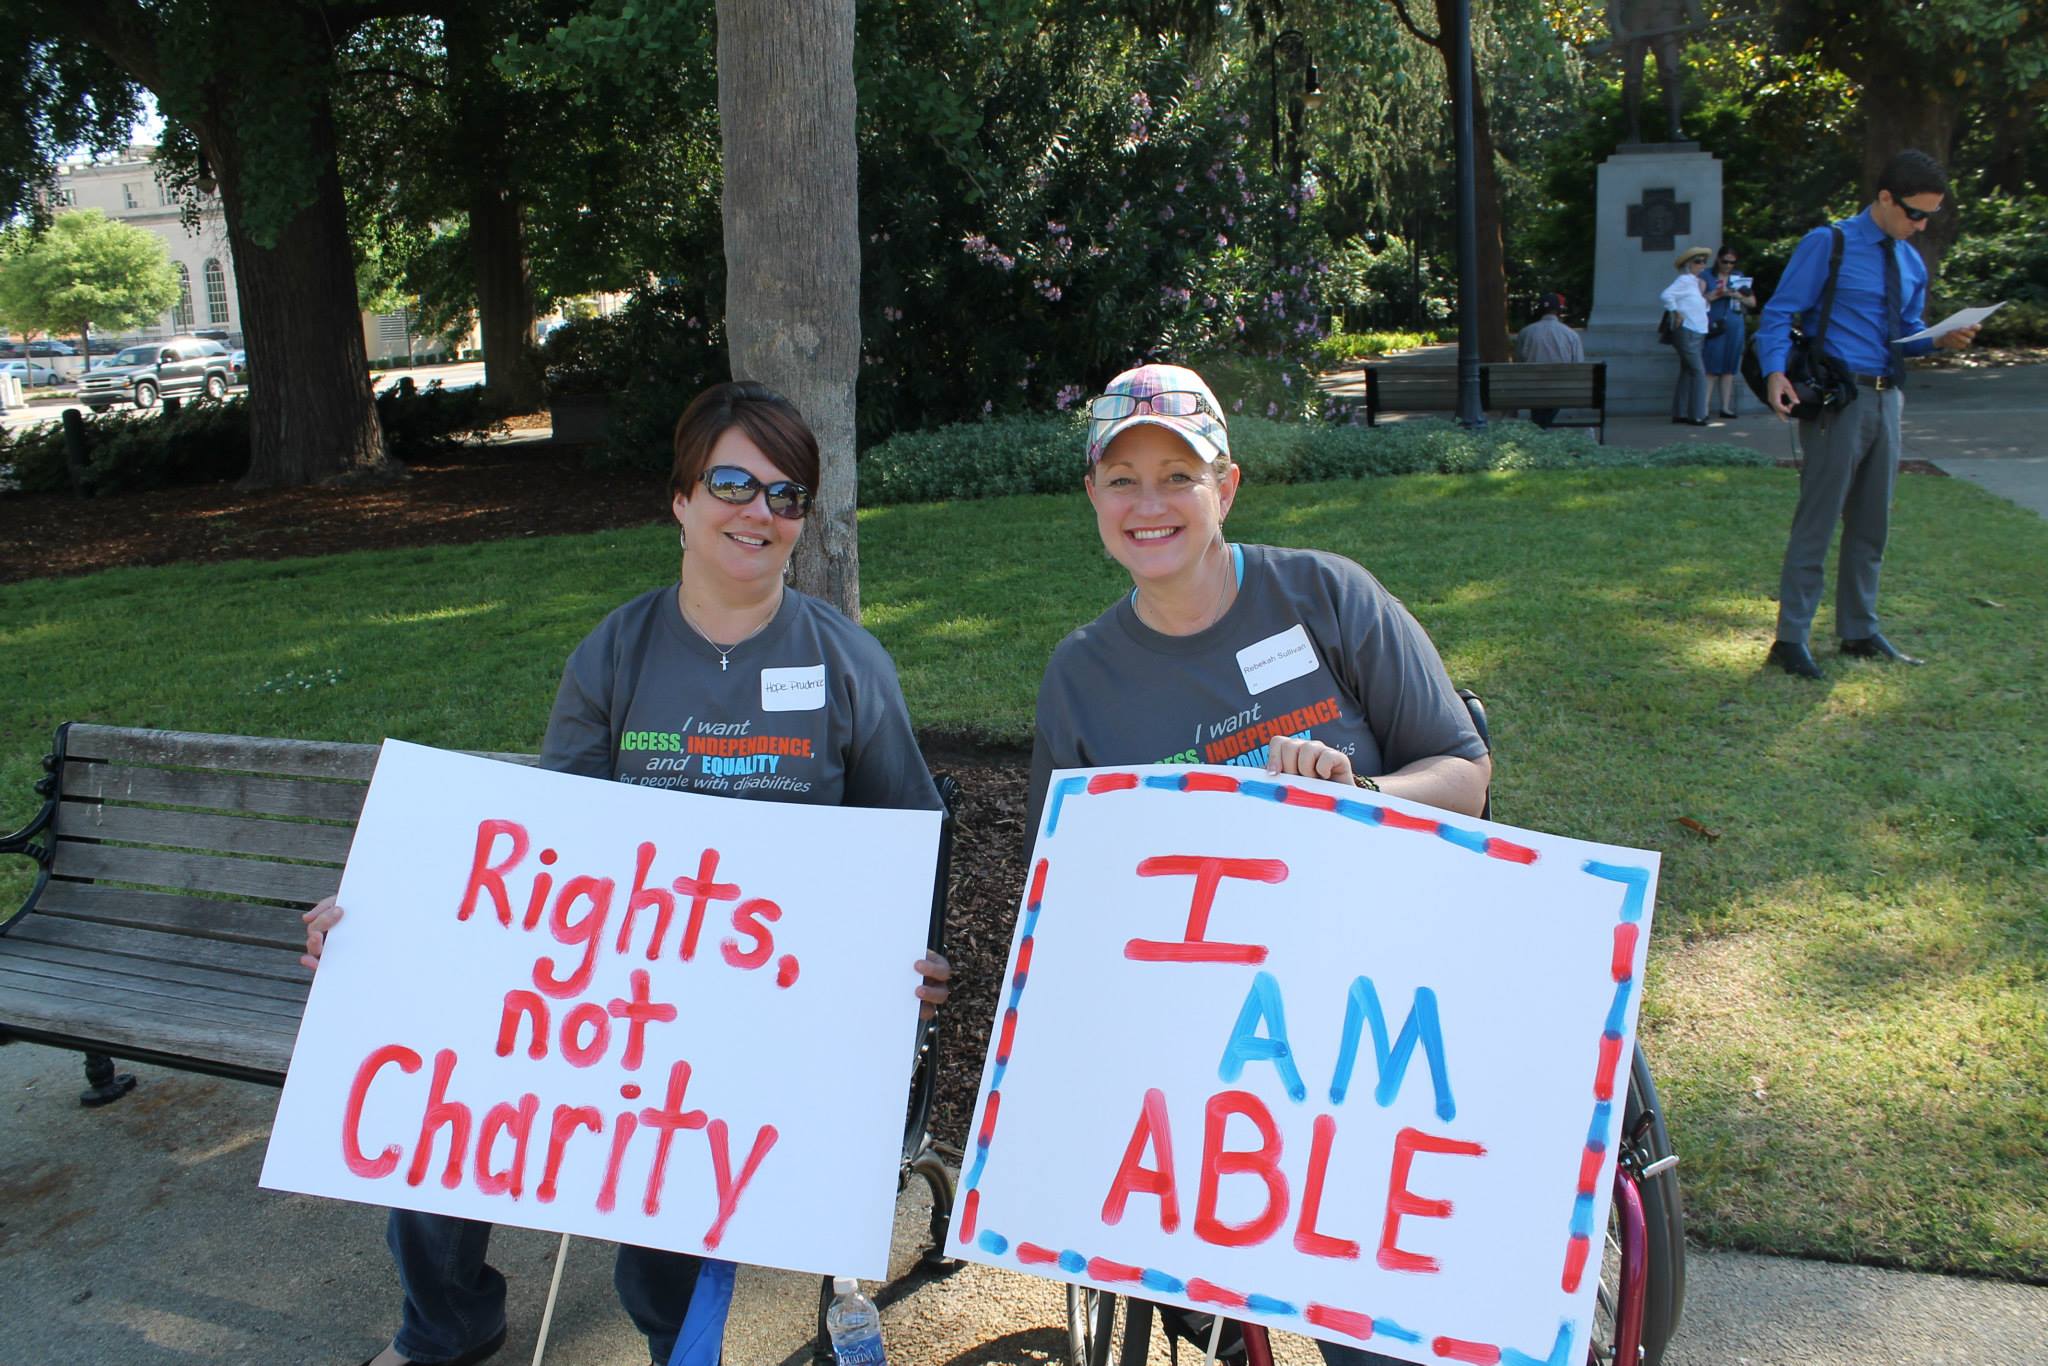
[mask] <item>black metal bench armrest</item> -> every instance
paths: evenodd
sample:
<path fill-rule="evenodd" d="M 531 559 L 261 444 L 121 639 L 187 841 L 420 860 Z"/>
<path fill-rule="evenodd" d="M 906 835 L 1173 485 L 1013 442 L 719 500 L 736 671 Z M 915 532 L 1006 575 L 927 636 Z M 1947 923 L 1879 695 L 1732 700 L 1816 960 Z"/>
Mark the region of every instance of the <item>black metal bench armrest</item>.
<path fill-rule="evenodd" d="M 13 913 L 0 919 L 0 936 L 20 918 L 33 908 L 48 881 L 54 852 L 49 841 L 37 842 L 37 837 L 50 828 L 56 816 L 61 795 L 61 780 L 69 722 L 58 726 L 51 752 L 41 761 L 46 775 L 35 782 L 34 789 L 44 800 L 42 807 L 28 823 L 12 833 L 0 836 L 0 854 L 30 857 L 38 866 L 38 877 L 21 906 Z"/>

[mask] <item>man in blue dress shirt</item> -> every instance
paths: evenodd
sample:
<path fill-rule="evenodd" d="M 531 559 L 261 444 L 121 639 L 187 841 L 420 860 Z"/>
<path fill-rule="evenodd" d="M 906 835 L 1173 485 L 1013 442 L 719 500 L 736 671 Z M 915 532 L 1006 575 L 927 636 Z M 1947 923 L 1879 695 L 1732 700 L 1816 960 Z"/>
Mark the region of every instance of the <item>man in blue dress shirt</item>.
<path fill-rule="evenodd" d="M 1975 326 L 1902 345 L 1897 339 L 1923 329 L 1927 270 L 1910 241 L 1942 207 L 1950 187 L 1940 165 L 1925 153 L 1908 149 L 1892 158 L 1880 175 L 1874 203 L 1838 226 L 1845 237 L 1833 308 L 1822 343 L 1855 376 L 1857 395 L 1847 406 L 1800 422 L 1800 492 L 1781 572 L 1776 638 L 1766 660 L 1804 678 L 1823 677 L 1807 640 L 1822 588 L 1824 559 L 1836 520 L 1843 523 L 1837 578 L 1836 630 L 1846 655 L 1910 664 L 1923 663 L 1892 645 L 1878 629 L 1876 598 L 1900 449 L 1904 356 L 1969 346 L 1977 333 Z M 1822 226 L 1804 236 L 1761 316 L 1756 343 L 1770 407 L 1785 421 L 1798 400 L 1784 372 L 1791 321 L 1803 313 L 1807 332 L 1814 330 L 1832 249 L 1832 233 Z"/>

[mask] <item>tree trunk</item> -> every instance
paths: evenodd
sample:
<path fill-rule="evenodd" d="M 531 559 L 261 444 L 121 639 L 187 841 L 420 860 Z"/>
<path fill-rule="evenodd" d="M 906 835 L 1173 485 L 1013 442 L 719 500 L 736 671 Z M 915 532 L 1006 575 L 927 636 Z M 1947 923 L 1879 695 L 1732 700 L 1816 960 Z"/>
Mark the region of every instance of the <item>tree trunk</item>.
<path fill-rule="evenodd" d="M 1877 177 L 1893 155 L 1910 147 L 1920 150 L 1946 163 L 1959 124 L 1960 101 L 1951 88 L 1932 80 L 1872 79 L 1865 82 L 1861 103 L 1866 122 L 1863 175 L 1865 202 L 1875 199 Z M 1945 204 L 1950 211 L 1939 214 L 1910 239 L 1922 256 L 1931 279 L 1938 279 L 1940 261 L 1959 234 L 1961 219 L 1952 193 Z"/>
<path fill-rule="evenodd" d="M 853 58 L 855 14 L 854 0 L 787 0 L 779 5 L 717 0 L 717 61 L 724 178 L 723 223 L 727 277 L 726 324 L 733 377 L 764 382 L 793 400 L 818 437 L 823 462 L 817 512 L 793 559 L 795 585 L 859 619 L 855 446 L 855 387 L 859 346 L 859 258 Z"/>
<path fill-rule="evenodd" d="M 245 223 L 242 178 L 251 170 L 238 139 L 218 126 L 197 130 L 218 177 L 239 292 L 246 349 L 256 358 L 250 391 L 251 462 L 242 487 L 300 486 L 348 479 L 393 477 L 403 468 L 387 454 L 371 388 L 331 116 L 324 101 L 306 128 L 319 169 L 314 200 L 296 213 L 268 245 L 255 240 Z"/>
<path fill-rule="evenodd" d="M 512 186 L 509 122 L 512 115 L 510 94 L 491 60 L 490 39 L 474 10 L 459 6 L 450 12 L 444 28 L 457 136 L 468 164 L 469 241 L 486 369 L 485 403 L 502 414 L 533 412 L 546 406 L 541 371 L 532 340 L 534 301 L 523 240 L 522 205 Z"/>

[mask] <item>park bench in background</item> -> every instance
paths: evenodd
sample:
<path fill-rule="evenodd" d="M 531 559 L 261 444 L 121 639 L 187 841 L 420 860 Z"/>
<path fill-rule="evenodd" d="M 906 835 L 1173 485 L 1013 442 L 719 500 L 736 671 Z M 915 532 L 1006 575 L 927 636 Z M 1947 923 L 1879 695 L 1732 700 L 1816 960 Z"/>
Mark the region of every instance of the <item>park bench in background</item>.
<path fill-rule="evenodd" d="M 1606 393 L 1606 362 L 1580 363 L 1481 364 L 1481 408 L 1489 412 L 1547 408 L 1560 410 L 1552 426 L 1594 428 L 1599 441 L 1604 444 Z M 1376 425 L 1380 415 L 1389 412 L 1455 412 L 1457 408 L 1457 369 L 1455 365 L 1397 363 L 1364 365 L 1367 425 Z M 1591 415 L 1575 414 L 1570 410 L 1590 410 Z"/>

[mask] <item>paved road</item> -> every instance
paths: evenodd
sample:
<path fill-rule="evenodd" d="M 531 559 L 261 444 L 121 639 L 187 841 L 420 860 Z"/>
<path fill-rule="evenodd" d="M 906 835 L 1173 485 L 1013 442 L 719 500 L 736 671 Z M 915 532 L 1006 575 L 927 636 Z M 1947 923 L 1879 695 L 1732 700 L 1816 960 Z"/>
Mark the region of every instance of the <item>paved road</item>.
<path fill-rule="evenodd" d="M 0 1050 L 0 1362 L 13 1366 L 273 1366 L 276 1362 L 354 1364 L 372 1353 L 393 1327 L 397 1295 L 377 1209 L 258 1190 L 257 1181 L 276 1095 L 271 1089 L 137 1066 L 141 1088 L 105 1111 L 77 1107 L 78 1056 L 18 1043 Z M 1685 1323 L 1669 1366 L 1923 1366 L 2040 1361 L 2048 1338 L 2048 1289 L 1694 1250 Z M 919 1182 L 901 1203 L 890 1285 L 880 1293 L 895 1366 L 1041 1366 L 1061 1360 L 1063 1288 L 1012 1272 L 968 1265 L 937 1281 L 910 1273 L 924 1246 L 926 1211 Z M 573 1241 L 546 1360 L 638 1366 L 645 1349 L 616 1306 L 604 1247 Z M 816 1279 L 751 1269 L 743 1274 L 726 1356 L 733 1366 L 802 1366 L 816 1311 Z M 493 1258 L 513 1281 L 513 1334 L 502 1363 L 530 1362 L 557 1237 L 501 1229 Z M 1318 1362 L 1312 1344 L 1292 1337 L 1276 1344 L 1286 1366 Z"/>
<path fill-rule="evenodd" d="M 485 378 L 483 362 L 464 362 L 459 364 L 424 366 L 371 373 L 373 386 L 380 392 L 403 376 L 410 376 L 422 387 L 437 379 L 446 387 L 453 388 L 481 384 Z M 83 408 L 81 404 L 67 399 L 61 402 L 39 402 L 0 413 L 0 425 L 11 431 L 59 420 L 65 407 Z M 246 392 L 238 387 L 234 392 Z"/>

